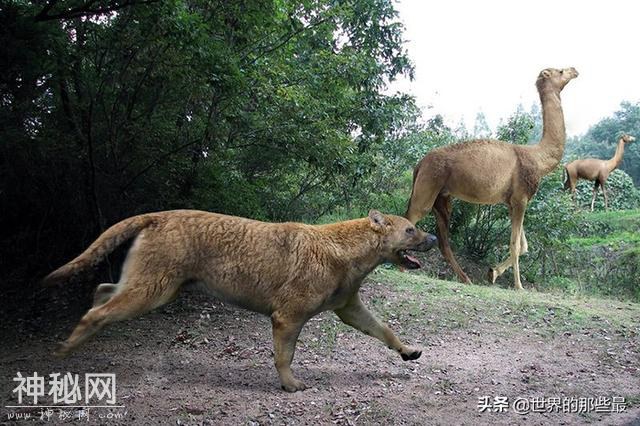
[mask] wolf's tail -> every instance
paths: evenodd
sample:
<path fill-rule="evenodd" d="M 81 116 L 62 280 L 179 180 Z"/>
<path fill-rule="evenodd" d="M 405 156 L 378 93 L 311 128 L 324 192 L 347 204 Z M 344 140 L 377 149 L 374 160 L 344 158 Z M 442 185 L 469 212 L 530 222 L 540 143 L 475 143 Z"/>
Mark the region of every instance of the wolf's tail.
<path fill-rule="evenodd" d="M 99 264 L 106 256 L 112 252 L 120 245 L 138 234 L 157 220 L 155 215 L 146 214 L 132 217 L 124 220 L 112 226 L 103 233 L 80 255 L 70 262 L 49 274 L 43 280 L 43 285 L 50 286 L 68 281 L 74 278 Z"/>

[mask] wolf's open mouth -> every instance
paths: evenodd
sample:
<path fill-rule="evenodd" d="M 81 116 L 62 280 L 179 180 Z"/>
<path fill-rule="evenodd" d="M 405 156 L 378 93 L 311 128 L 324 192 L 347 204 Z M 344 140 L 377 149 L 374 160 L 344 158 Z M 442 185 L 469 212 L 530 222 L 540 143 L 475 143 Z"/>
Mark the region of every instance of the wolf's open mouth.
<path fill-rule="evenodd" d="M 415 257 L 409 254 L 408 251 L 402 250 L 401 250 L 396 253 L 401 257 L 402 261 L 402 266 L 408 269 L 418 269 L 422 266 L 419 260 Z"/>

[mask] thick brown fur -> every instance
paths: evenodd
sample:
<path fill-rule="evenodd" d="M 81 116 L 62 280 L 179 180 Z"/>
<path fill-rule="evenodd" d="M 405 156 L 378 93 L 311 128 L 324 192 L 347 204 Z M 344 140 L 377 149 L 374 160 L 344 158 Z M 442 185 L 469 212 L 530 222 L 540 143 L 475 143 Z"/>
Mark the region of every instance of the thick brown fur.
<path fill-rule="evenodd" d="M 619 139 L 614 156 L 608 160 L 604 160 L 592 158 L 582 159 L 576 160 L 566 165 L 564 170 L 566 179 L 564 185 L 564 189 L 570 189 L 575 205 L 576 199 L 576 186 L 579 179 L 589 180 L 594 182 L 591 205 L 591 211 L 593 211 L 596 194 L 599 186 L 602 188 L 603 195 L 605 202 L 605 209 L 608 209 L 608 198 L 605 186 L 606 181 L 610 173 L 618 167 L 622 160 L 624 153 L 625 144 L 635 141 L 635 137 L 625 134 Z"/>
<path fill-rule="evenodd" d="M 462 282 L 472 282 L 456 261 L 448 241 L 448 229 L 451 212 L 451 198 L 456 197 L 468 202 L 479 204 L 494 204 L 503 203 L 508 206 L 512 224 L 512 229 L 509 258 L 489 271 L 489 278 L 492 282 L 510 266 L 514 266 L 514 284 L 517 289 L 522 288 L 520 279 L 518 257 L 528 249 L 523 229 L 524 214 L 527 204 L 536 192 L 541 179 L 558 165 L 563 155 L 565 139 L 564 119 L 560 99 L 560 93 L 567 83 L 579 74 L 574 68 L 562 69 L 545 69 L 540 73 L 536 82 L 542 105 L 544 126 L 542 139 L 538 145 L 520 146 L 496 140 L 478 140 L 447 146 L 433 150 L 420 161 L 415 169 L 411 196 L 405 217 L 415 224 L 433 209 L 438 227 L 440 249 Z"/>
<path fill-rule="evenodd" d="M 70 336 L 61 346 L 57 354 L 66 355 L 108 323 L 137 316 L 173 300 L 185 282 L 200 281 L 215 295 L 223 300 L 272 317 L 275 363 L 283 388 L 288 391 L 302 390 L 306 386 L 294 377 L 290 368 L 298 335 L 305 323 L 316 314 L 328 310 L 334 310 L 342 321 L 369 335 L 374 336 L 399 353 L 405 360 L 418 358 L 422 352 L 402 344 L 388 327 L 380 323 L 361 302 L 358 292 L 364 278 L 379 264 L 386 261 L 402 264 L 405 260 L 403 251 L 409 249 L 425 250 L 435 244 L 435 237 L 419 230 L 403 217 L 383 215 L 373 209 L 367 218 L 319 226 L 296 223 L 268 223 L 201 211 L 177 210 L 143 215 L 124 220 L 108 229 L 83 253 L 71 262 L 50 274 L 44 281 L 60 282 L 90 269 L 126 239 L 137 236 L 125 260 L 120 283 L 102 283 L 96 291 L 93 308 L 86 313 Z"/>

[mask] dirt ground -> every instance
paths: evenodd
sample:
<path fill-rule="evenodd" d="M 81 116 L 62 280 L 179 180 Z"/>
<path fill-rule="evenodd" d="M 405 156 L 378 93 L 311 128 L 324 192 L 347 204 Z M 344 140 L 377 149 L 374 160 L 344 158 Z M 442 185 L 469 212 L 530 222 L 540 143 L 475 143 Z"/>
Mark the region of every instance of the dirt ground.
<path fill-rule="evenodd" d="M 450 425 L 505 424 L 640 424 L 640 352 L 638 323 L 613 327 L 605 325 L 557 333 L 551 321 L 546 333 L 544 317 L 537 326 L 486 298 L 470 303 L 439 302 L 438 295 L 459 292 L 457 286 L 437 290 L 445 293 L 425 293 L 423 302 L 416 302 L 416 295 L 374 277 L 362 289 L 363 299 L 407 343 L 424 348 L 420 360 L 404 363 L 399 356 L 379 342 L 339 323 L 333 313 L 324 313 L 308 323 L 301 334 L 294 360 L 293 372 L 311 388 L 291 395 L 281 390 L 273 363 L 270 323 L 266 317 L 231 307 L 198 292 L 186 292 L 175 303 L 133 320 L 111 326 L 69 358 L 59 361 L 50 355 L 57 341 L 64 339 L 80 316 L 77 309 L 19 323 L 4 331 L 0 355 L 1 424 L 42 423 L 39 409 L 5 409 L 6 405 L 18 405 L 13 378 L 17 373 L 46 375 L 56 372 L 117 374 L 117 403 L 125 407 L 115 409 L 97 408 L 86 411 L 73 411 L 72 416 L 89 415 L 80 419 L 69 418 L 64 423 L 87 424 L 375 424 L 435 424 Z M 626 410 L 621 413 L 515 413 L 512 404 L 518 398 L 591 398 L 600 397 L 625 397 Z M 506 396 L 510 406 L 502 413 L 494 403 L 494 410 L 479 412 L 479 399 L 486 396 L 491 404 Z M 505 321 L 483 317 L 484 308 L 501 310 Z M 11 412 L 31 415 L 31 422 L 9 419 Z M 62 421 L 56 413 L 48 420 L 58 425 Z M 618 303 L 616 310 L 633 305 Z"/>

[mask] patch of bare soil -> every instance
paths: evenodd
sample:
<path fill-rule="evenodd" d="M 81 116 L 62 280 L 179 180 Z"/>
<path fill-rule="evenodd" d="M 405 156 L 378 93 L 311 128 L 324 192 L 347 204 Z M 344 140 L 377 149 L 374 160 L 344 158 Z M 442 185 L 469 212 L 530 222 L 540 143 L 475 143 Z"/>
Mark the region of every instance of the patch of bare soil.
<path fill-rule="evenodd" d="M 199 293 L 184 293 L 175 303 L 139 318 L 107 327 L 101 334 L 67 359 L 57 360 L 50 355 L 56 343 L 68 335 L 80 315 L 40 324 L 25 323 L 4 333 L 0 354 L 0 424 L 28 423 L 8 419 L 12 410 L 3 406 L 18 404 L 13 379 L 17 373 L 47 375 L 55 372 L 84 374 L 90 372 L 117 374 L 117 401 L 125 408 L 89 410 L 89 419 L 66 421 L 77 424 L 249 424 L 440 424 L 445 425 L 514 424 L 640 424 L 640 356 L 638 335 L 601 334 L 592 330 L 544 338 L 519 323 L 492 323 L 476 318 L 471 311 L 467 326 L 434 328 L 431 324 L 444 320 L 423 312 L 405 308 L 411 296 L 388 286 L 373 284 L 363 286 L 363 301 L 387 321 L 400 338 L 424 349 L 421 359 L 407 363 L 381 343 L 339 323 L 331 312 L 312 319 L 301 333 L 293 365 L 294 373 L 311 388 L 291 395 L 281 390 L 273 363 L 270 321 L 262 316 L 228 306 Z M 625 396 L 627 409 L 621 413 L 572 413 L 552 412 L 516 414 L 511 404 L 518 398 L 593 398 Z M 509 408 L 502 412 L 478 410 L 479 399 L 486 396 L 493 405 L 497 398 L 508 397 Z M 40 424 L 39 411 L 25 409 Z M 105 418 L 109 413 L 125 416 L 119 419 Z M 54 414 L 50 422 L 60 423 Z"/>

